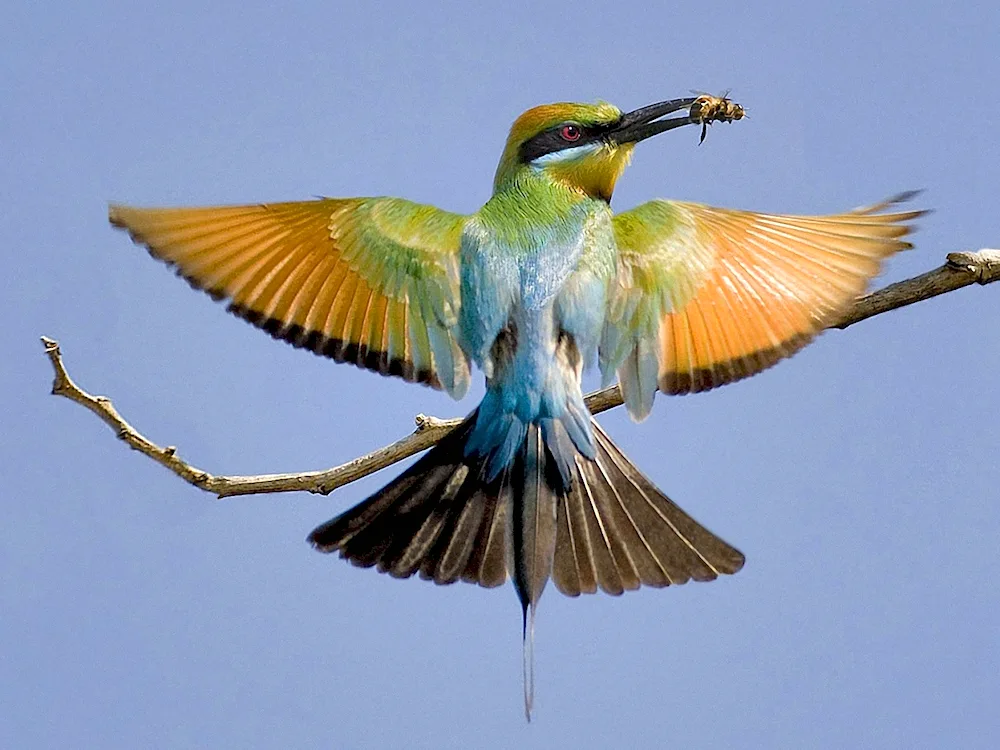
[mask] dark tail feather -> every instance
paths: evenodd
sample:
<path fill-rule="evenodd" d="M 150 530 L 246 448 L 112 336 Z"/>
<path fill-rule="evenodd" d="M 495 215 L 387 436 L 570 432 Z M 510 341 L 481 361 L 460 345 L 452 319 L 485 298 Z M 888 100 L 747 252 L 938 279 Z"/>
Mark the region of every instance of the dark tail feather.
<path fill-rule="evenodd" d="M 502 476 L 488 484 L 481 482 L 477 460 L 464 456 L 464 446 L 475 420 L 475 412 L 407 471 L 363 502 L 314 530 L 307 539 L 318 550 L 329 553 L 339 550 L 340 556 L 361 567 L 372 567 L 398 578 L 406 578 L 418 573 L 423 578 L 443 585 L 462 580 L 488 587 L 500 586 L 507 578 L 506 553 L 508 489 L 502 486 Z"/>
<path fill-rule="evenodd" d="M 662 493 L 625 456 L 598 424 L 593 422 L 598 451 L 594 461 L 578 458 L 576 462 L 576 482 L 564 502 L 559 504 L 557 541 L 553 571 L 553 582 L 562 593 L 572 596 L 601 590 L 614 595 L 646 585 L 654 587 L 682 584 L 689 580 L 704 581 L 714 580 L 719 574 L 731 574 L 741 570 L 745 560 L 743 554 L 699 524 Z"/>
<path fill-rule="evenodd" d="M 596 459 L 577 455 L 570 464 L 565 454 L 570 443 L 559 422 L 529 425 L 511 464 L 492 480 L 486 481 L 488 455 L 466 455 L 466 444 L 475 426 L 476 411 L 413 466 L 363 502 L 314 530 L 308 540 L 322 552 L 335 552 L 358 566 L 373 567 L 401 579 L 416 574 L 442 585 L 462 580 L 488 587 L 500 586 L 510 574 L 522 605 L 525 712 L 530 721 L 534 690 L 533 625 L 538 602 L 550 576 L 562 593 L 573 596 L 602 590 L 615 595 L 643 585 L 658 587 L 694 580 L 712 580 L 722 573 L 736 573 L 745 562 L 742 554 L 689 517 L 635 468 L 595 422 Z"/>
<path fill-rule="evenodd" d="M 517 453 L 509 474 L 512 507 L 511 542 L 511 575 L 522 606 L 523 628 L 523 666 L 525 715 L 530 722 L 534 693 L 534 665 L 533 656 L 534 620 L 538 602 L 552 572 L 557 539 L 557 509 L 566 492 L 558 461 L 548 440 L 565 431 L 559 422 L 547 423 L 547 435 L 543 437 L 543 428 L 535 423 L 528 426 L 525 441 Z"/>

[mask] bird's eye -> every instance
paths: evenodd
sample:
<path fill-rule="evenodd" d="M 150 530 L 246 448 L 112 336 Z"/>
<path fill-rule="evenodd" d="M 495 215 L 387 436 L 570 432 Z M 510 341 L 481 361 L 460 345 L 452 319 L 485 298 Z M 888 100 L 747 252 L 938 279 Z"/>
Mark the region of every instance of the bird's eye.
<path fill-rule="evenodd" d="M 571 124 L 566 124 L 561 127 L 560 131 L 560 135 L 564 141 L 573 142 L 579 140 L 582 134 L 580 129 L 578 126 Z"/>

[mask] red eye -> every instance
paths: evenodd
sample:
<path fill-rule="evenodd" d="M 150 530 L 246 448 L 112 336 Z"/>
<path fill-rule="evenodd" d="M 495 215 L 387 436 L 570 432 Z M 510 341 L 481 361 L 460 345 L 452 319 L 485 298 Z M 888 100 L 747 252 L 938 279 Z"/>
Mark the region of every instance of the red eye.
<path fill-rule="evenodd" d="M 582 134 L 579 126 L 568 124 L 561 127 L 560 134 L 562 139 L 568 142 L 573 142 L 579 140 Z"/>

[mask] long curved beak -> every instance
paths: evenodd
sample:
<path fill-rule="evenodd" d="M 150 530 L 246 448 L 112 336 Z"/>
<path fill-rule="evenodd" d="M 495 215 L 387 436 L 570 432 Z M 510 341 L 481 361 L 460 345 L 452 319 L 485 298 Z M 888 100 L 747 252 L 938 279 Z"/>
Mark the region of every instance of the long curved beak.
<path fill-rule="evenodd" d="M 623 115 L 618 124 L 607 134 L 608 138 L 619 144 L 634 143 L 678 127 L 699 122 L 696 118 L 690 116 L 661 120 L 661 118 L 678 111 L 688 109 L 696 102 L 698 97 L 691 97 L 664 101 L 641 108 Z"/>

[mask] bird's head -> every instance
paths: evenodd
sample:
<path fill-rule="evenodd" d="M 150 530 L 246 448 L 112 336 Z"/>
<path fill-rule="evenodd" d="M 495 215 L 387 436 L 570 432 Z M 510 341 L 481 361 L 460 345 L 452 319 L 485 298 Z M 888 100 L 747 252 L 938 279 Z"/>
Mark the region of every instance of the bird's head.
<path fill-rule="evenodd" d="M 634 145 L 641 140 L 689 122 L 687 118 L 659 120 L 663 116 L 690 106 L 694 99 L 677 99 L 653 105 L 624 114 L 615 106 L 605 102 L 592 104 L 560 103 L 537 106 L 524 112 L 512 125 L 495 177 L 494 190 L 500 190 L 525 170 L 539 171 L 572 189 L 610 202 L 616 182 L 630 161 Z"/>

